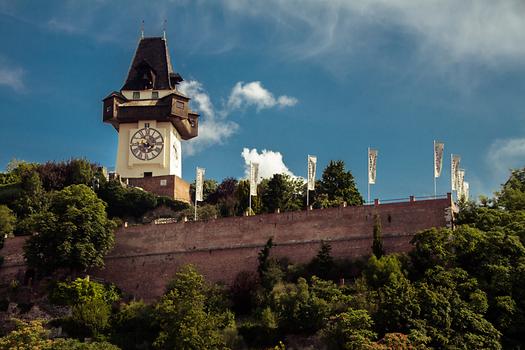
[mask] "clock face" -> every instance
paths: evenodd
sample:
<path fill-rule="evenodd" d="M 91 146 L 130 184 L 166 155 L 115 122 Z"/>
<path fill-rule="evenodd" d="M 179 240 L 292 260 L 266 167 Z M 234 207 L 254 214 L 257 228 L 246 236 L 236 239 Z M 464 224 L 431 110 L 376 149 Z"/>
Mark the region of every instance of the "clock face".
<path fill-rule="evenodd" d="M 160 154 L 162 150 L 164 145 L 163 138 L 160 132 L 154 128 L 146 127 L 135 132 L 131 139 L 130 145 L 130 149 L 132 153 L 137 159 L 146 161 L 147 160 L 151 160 L 155 158 Z"/>

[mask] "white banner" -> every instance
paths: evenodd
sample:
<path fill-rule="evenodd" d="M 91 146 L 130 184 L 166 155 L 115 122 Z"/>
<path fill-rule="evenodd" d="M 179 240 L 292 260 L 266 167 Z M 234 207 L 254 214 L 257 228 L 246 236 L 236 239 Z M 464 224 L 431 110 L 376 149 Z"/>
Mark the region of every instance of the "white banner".
<path fill-rule="evenodd" d="M 465 181 L 464 180 L 463 191 L 463 199 L 466 201 L 470 200 L 469 199 L 469 183 Z"/>
<path fill-rule="evenodd" d="M 458 199 L 462 199 L 464 196 L 464 188 L 465 190 L 464 181 L 465 171 L 462 169 L 461 168 L 458 172 L 458 178 L 457 191 L 457 195 Z"/>
<path fill-rule="evenodd" d="M 316 169 L 317 157 L 315 156 L 310 156 L 309 154 L 308 159 L 308 171 L 307 186 L 307 190 L 315 190 L 315 185 Z"/>
<path fill-rule="evenodd" d="M 205 170 L 206 169 L 197 167 L 196 172 L 196 184 L 195 188 L 196 192 L 196 202 L 199 201 L 203 201 L 203 190 L 204 178 Z"/>
<path fill-rule="evenodd" d="M 250 195 L 253 196 L 257 196 L 257 184 L 259 176 L 258 174 L 259 172 L 259 164 L 257 163 L 250 163 Z"/>
<path fill-rule="evenodd" d="M 371 184 L 375 184 L 376 182 L 377 159 L 378 155 L 378 150 L 370 149 L 368 149 L 368 183 Z"/>
<path fill-rule="evenodd" d="M 434 177 L 436 178 L 440 177 L 442 168 L 443 159 L 444 143 L 442 143 L 434 141 Z"/>
<path fill-rule="evenodd" d="M 457 191 L 458 189 L 458 179 L 461 156 L 452 154 L 451 157 L 451 175 L 450 173 L 451 179 L 451 185 L 452 191 Z"/>

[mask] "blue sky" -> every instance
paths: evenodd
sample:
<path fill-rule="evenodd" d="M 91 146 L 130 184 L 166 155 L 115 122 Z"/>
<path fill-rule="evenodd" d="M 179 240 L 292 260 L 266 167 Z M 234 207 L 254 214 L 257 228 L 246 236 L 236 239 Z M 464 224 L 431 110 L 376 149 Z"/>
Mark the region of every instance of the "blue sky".
<path fill-rule="evenodd" d="M 194 97 L 193 107 L 201 112 L 201 136 L 183 148 L 183 177 L 192 182 L 196 166 L 206 167 L 207 178 L 243 177 L 247 159 L 258 159 L 266 173 L 286 172 L 305 177 L 307 154 L 318 155 L 318 175 L 330 159 L 342 159 L 355 176 L 359 189 L 366 198 L 366 152 L 368 145 L 379 150 L 377 182 L 371 196 L 384 199 L 433 194 L 432 141 L 436 139 L 445 142 L 445 162 L 442 177 L 438 179 L 438 193 L 449 191 L 449 153 L 460 153 L 473 196 L 493 193 L 508 175 L 508 169 L 525 166 L 525 4 L 521 1 L 433 1 L 385 0 L 279 1 L 206 0 L 154 1 L 0 1 L 0 31 L 3 44 L 0 49 L 0 169 L 13 158 L 39 162 L 84 157 L 112 168 L 116 158 L 117 135 L 111 126 L 101 123 L 101 98 L 122 86 L 139 36 L 141 20 L 145 21 L 145 36 L 161 36 L 164 19 L 173 67 L 186 79 L 184 90 Z"/>

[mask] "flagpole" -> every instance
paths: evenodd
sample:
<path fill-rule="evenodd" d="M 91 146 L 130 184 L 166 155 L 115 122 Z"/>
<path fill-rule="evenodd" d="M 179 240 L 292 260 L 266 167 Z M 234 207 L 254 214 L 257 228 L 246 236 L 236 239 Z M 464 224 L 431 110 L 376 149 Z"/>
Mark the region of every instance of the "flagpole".
<path fill-rule="evenodd" d="M 451 184 L 450 182 L 451 188 L 451 194 L 453 197 L 453 190 L 454 192 L 453 185 L 453 155 L 451 152 L 450 157 L 450 170 Z"/>
<path fill-rule="evenodd" d="M 434 160 L 433 164 L 433 168 L 434 186 L 434 198 L 438 197 L 437 196 L 437 190 L 436 175 L 435 170 L 436 172 L 436 150 L 435 145 L 436 147 L 436 142 L 434 139 L 433 144 L 433 160 Z"/>
<path fill-rule="evenodd" d="M 250 160 L 250 171 L 249 186 L 250 184 L 249 191 L 249 207 L 248 216 L 251 216 L 252 209 L 251 208 L 251 196 L 252 198 L 251 191 L 251 190 L 252 170 L 252 163 Z"/>
<path fill-rule="evenodd" d="M 367 204 L 371 203 L 370 202 L 370 147 L 368 147 L 367 150 Z"/>
<path fill-rule="evenodd" d="M 306 193 L 306 210 L 310 209 L 309 208 L 309 157 L 311 156 L 307 155 L 307 181 L 306 186 L 307 184 Z"/>
<path fill-rule="evenodd" d="M 197 177 L 199 176 L 196 176 L 195 187 L 195 194 L 194 217 L 194 221 L 197 221 L 197 202 L 198 204 L 197 197 L 197 184 L 198 180 Z M 197 169 L 196 171 L 196 175 L 198 173 Z"/>

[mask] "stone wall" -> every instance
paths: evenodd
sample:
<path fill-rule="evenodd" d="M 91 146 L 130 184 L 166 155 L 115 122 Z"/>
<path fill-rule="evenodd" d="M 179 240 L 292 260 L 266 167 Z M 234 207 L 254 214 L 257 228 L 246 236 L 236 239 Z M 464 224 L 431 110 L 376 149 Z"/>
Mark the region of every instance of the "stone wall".
<path fill-rule="evenodd" d="M 106 268 L 95 272 L 96 276 L 115 283 L 121 288 L 139 298 L 152 299 L 161 295 L 167 283 L 174 275 L 179 267 L 185 264 L 193 264 L 209 281 L 231 283 L 241 270 L 256 270 L 258 253 L 271 236 L 274 243 L 272 254 L 279 257 L 288 257 L 292 262 L 307 263 L 318 253 L 321 241 L 329 242 L 332 247 L 332 256 L 340 258 L 357 258 L 371 253 L 374 218 L 376 214 L 381 218 L 384 246 L 387 252 L 405 252 L 411 249 L 410 240 L 415 233 L 426 228 L 451 226 L 451 198 L 353 207 L 345 207 L 243 217 L 236 217 L 205 221 L 134 226 L 120 229 L 116 234 L 116 246 L 106 259 Z"/>
<path fill-rule="evenodd" d="M 151 300 L 161 296 L 167 283 L 183 264 L 193 264 L 209 281 L 231 283 L 239 272 L 245 270 L 256 270 L 258 253 L 271 236 L 275 245 L 271 255 L 288 258 L 294 263 L 308 263 L 318 252 L 321 241 L 331 243 L 332 255 L 339 258 L 355 258 L 370 255 L 375 214 L 380 216 L 385 250 L 389 252 L 408 252 L 411 248 L 410 240 L 416 232 L 433 227 L 451 226 L 451 197 L 446 198 L 352 207 L 346 207 L 261 215 L 249 217 L 236 217 L 205 221 L 140 225 L 121 228 L 116 232 L 116 245 L 106 258 L 104 269 L 90 271 L 95 277 L 114 283 L 125 292 L 146 300 Z M 6 259 L 0 270 L 0 281 L 7 284 L 10 279 L 22 278 L 25 270 L 22 253 L 24 237 L 17 237 L 6 240 L 4 248 L 0 252 Z"/>

